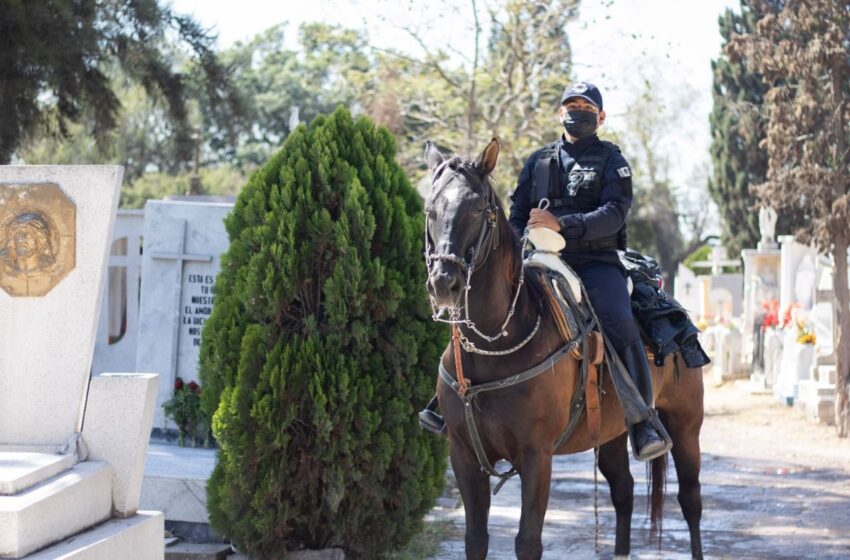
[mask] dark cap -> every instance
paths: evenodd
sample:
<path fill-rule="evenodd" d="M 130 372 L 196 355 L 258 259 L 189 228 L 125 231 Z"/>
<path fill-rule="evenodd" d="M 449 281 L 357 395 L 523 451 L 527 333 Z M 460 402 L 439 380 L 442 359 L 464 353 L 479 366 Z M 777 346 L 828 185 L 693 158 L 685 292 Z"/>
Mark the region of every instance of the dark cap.
<path fill-rule="evenodd" d="M 565 89 L 561 99 L 561 105 L 570 98 L 578 97 L 586 100 L 594 105 L 601 110 L 603 109 L 603 103 L 601 94 L 598 88 L 593 84 L 586 82 L 578 82 Z"/>

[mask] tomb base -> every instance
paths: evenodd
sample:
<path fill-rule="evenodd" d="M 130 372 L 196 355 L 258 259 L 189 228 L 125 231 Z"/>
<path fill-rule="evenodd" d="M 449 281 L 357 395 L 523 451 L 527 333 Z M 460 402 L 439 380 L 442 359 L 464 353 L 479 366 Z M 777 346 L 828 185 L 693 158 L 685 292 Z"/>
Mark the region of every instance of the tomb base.
<path fill-rule="evenodd" d="M 813 422 L 829 425 L 834 425 L 835 385 L 821 382 L 817 380 L 812 379 L 800 381 L 798 387 L 798 397 L 795 403 L 795 408 L 805 416 L 805 418 Z"/>
<path fill-rule="evenodd" d="M 123 519 L 112 519 L 87 531 L 68 538 L 48 548 L 26 557 L 26 560 L 162 560 L 164 556 L 164 524 L 162 512 L 139 511 L 136 515 Z"/>
<path fill-rule="evenodd" d="M 58 539 L 96 525 L 109 518 L 112 510 L 111 489 L 112 468 L 104 462 L 86 461 L 77 464 L 63 473 L 57 475 L 35 486 L 14 495 L 0 496 L 0 558 L 21 558 L 54 542 Z M 0 457 L 0 465 L 15 465 L 14 453 L 3 453 Z"/>
<path fill-rule="evenodd" d="M 202 524 L 210 524 L 206 504 L 206 484 L 215 466 L 215 450 L 209 449 L 180 447 L 173 445 L 153 443 L 149 445 L 142 487 L 140 508 L 162 511 L 168 521 Z"/>

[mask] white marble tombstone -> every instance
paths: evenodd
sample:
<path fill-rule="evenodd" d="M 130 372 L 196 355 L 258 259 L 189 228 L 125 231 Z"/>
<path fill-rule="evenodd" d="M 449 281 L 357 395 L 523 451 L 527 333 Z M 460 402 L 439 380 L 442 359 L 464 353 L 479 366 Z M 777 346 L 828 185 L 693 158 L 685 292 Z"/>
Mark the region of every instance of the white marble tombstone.
<path fill-rule="evenodd" d="M 711 370 L 712 379 L 714 383 L 718 385 L 727 380 L 742 376 L 745 372 L 741 357 L 742 338 L 739 330 L 734 327 L 723 327 L 716 339 L 715 354 L 714 359 L 715 363 Z"/>
<path fill-rule="evenodd" d="M 123 172 L 118 166 L 0 166 L 0 394 L 0 558 L 22 558 L 36 552 L 35 558 L 155 560 L 163 558 L 161 513 L 137 511 L 145 456 L 155 400 L 156 374 L 111 374 L 89 377 L 109 247 Z"/>
<path fill-rule="evenodd" d="M 699 286 L 697 277 L 691 269 L 680 263 L 677 269 L 675 286 L 674 287 L 674 298 L 686 309 L 693 320 L 698 320 L 700 317 L 700 307 Z"/>
<path fill-rule="evenodd" d="M 117 214 L 109 257 L 107 282 L 103 295 L 102 310 L 97 332 L 92 369 L 94 376 L 105 372 L 135 371 L 138 331 L 139 293 L 140 288 L 144 214 L 143 210 L 119 209 Z"/>
<path fill-rule="evenodd" d="M 805 308 L 810 308 L 813 294 L 814 274 L 814 261 L 817 256 L 815 249 L 797 242 L 792 235 L 783 235 L 778 238 L 780 245 L 780 310 L 784 311 L 790 305 L 796 303 L 801 305 Z M 798 281 L 799 272 L 803 271 L 803 277 Z M 807 290 L 804 282 L 811 282 Z M 802 264 L 807 258 L 809 263 Z"/>
<path fill-rule="evenodd" d="M 233 207 L 233 203 L 183 200 L 148 201 L 145 208 L 144 245 L 136 371 L 161 371 L 159 396 L 154 417 L 154 429 L 174 428 L 166 419 L 161 404 L 172 397 L 175 379 L 179 376 L 185 381 L 198 381 L 198 362 L 201 332 L 204 323 L 211 313 L 214 299 L 213 291 L 221 254 L 228 248 L 229 242 L 223 221 Z"/>
<path fill-rule="evenodd" d="M 761 249 L 757 250 L 745 249 L 742 253 L 744 264 L 744 287 L 742 331 L 743 337 L 743 352 L 745 361 L 751 364 L 754 351 L 754 330 L 756 326 L 756 318 L 763 313 L 763 303 L 772 300 L 778 300 L 780 295 L 780 251 L 776 249 Z"/>

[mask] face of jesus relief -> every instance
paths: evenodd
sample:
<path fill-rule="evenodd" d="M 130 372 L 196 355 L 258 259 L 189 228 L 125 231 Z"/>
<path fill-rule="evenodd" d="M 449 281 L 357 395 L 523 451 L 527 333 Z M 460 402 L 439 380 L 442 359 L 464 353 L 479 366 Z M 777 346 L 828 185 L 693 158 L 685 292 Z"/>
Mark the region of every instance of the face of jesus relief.
<path fill-rule="evenodd" d="M 6 242 L 4 249 L 0 251 L 7 267 L 16 272 L 30 273 L 46 271 L 55 261 L 55 254 L 50 239 L 50 226 L 46 219 L 37 212 L 27 212 L 17 216 L 6 226 L 5 233 Z"/>

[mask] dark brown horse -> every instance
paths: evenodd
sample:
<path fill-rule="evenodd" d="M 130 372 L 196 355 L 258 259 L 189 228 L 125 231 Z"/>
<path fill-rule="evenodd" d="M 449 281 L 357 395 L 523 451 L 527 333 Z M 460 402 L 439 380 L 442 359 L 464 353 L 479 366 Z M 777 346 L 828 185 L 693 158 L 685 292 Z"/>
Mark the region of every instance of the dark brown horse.
<path fill-rule="evenodd" d="M 473 386 L 508 378 L 541 363 L 565 345 L 551 312 L 543 305 L 539 280 L 530 271 L 523 272 L 519 243 L 488 180 L 498 158 L 499 143 L 494 139 L 476 160 L 445 159 L 430 142 L 426 146 L 426 160 L 432 173 L 432 192 L 426 204 L 426 255 L 429 271 L 427 286 L 436 310 L 447 310 L 466 345 L 459 354 L 463 373 Z M 556 450 L 555 444 L 570 419 L 570 402 L 577 388 L 579 361 L 566 355 L 545 374 L 506 388 L 477 394 L 471 404 L 486 461 L 507 460 L 517 471 L 521 480 L 522 512 L 514 549 L 519 560 L 542 558 L 541 535 L 549 497 L 552 455 L 581 452 L 593 448 L 584 416 L 572 436 Z M 657 409 L 673 440 L 672 452 L 679 481 L 679 502 L 690 530 L 692 557 L 702 559 L 700 528 L 701 511 L 699 434 L 703 418 L 703 389 L 701 369 L 684 369 L 674 376 L 672 358 L 664 368 L 652 368 Z M 466 422 L 465 403 L 452 386 L 438 379 L 437 394 L 447 424 L 451 460 L 465 508 L 466 524 L 465 542 L 467 559 L 482 559 L 487 556 L 491 477 L 483 471 Z M 630 530 L 633 505 L 633 478 L 630 474 L 623 412 L 609 374 L 602 377 L 602 420 L 598 466 L 608 482 L 617 519 L 615 558 L 627 558 L 630 552 Z M 652 461 L 650 506 L 653 523 L 660 520 L 667 457 Z M 442 366 L 456 377 L 455 348 L 450 342 L 442 357 Z"/>

